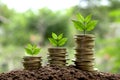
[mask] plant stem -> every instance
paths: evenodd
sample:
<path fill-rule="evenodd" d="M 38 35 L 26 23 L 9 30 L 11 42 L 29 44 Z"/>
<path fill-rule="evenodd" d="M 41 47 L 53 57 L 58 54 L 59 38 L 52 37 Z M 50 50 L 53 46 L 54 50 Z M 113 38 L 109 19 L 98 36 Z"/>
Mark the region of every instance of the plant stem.
<path fill-rule="evenodd" d="M 86 29 L 86 25 L 84 20 L 84 35 L 85 37 Z"/>
<path fill-rule="evenodd" d="M 86 30 L 84 28 L 84 36 L 86 34 Z"/>
<path fill-rule="evenodd" d="M 58 42 L 58 38 L 56 41 L 57 41 L 57 48 L 59 46 Z"/>

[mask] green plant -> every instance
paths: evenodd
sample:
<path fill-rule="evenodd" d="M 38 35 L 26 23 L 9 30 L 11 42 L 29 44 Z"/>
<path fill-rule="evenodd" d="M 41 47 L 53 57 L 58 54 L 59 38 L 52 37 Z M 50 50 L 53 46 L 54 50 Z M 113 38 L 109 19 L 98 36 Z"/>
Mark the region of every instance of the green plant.
<path fill-rule="evenodd" d="M 62 33 L 59 35 L 54 34 L 56 33 L 52 33 L 52 38 L 48 38 L 51 44 L 58 47 L 61 46 L 63 46 L 67 40 L 67 38 L 63 38 L 63 33 Z"/>
<path fill-rule="evenodd" d="M 41 49 L 39 48 L 35 45 L 28 44 L 26 48 L 25 49 L 26 53 L 33 56 L 34 55 L 40 54 L 39 53 Z"/>
<path fill-rule="evenodd" d="M 89 15 L 85 18 L 80 14 L 80 13 L 76 15 L 77 19 L 78 20 L 72 20 L 72 22 L 73 22 L 76 29 L 80 31 L 83 31 L 85 35 L 86 31 L 90 31 L 94 29 L 94 28 L 97 23 L 97 21 L 95 20 L 91 20 L 91 17 L 93 16 Z"/>

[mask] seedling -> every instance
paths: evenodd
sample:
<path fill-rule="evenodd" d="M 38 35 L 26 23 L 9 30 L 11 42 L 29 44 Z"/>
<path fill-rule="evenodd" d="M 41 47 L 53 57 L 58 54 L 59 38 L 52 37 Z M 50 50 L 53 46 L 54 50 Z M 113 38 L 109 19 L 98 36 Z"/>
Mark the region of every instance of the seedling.
<path fill-rule="evenodd" d="M 77 20 L 72 20 L 72 22 L 73 22 L 76 29 L 80 31 L 81 31 L 85 32 L 83 33 L 86 34 L 86 31 L 90 31 L 94 29 L 96 24 L 97 24 L 97 21 L 95 20 L 91 20 L 91 17 L 93 16 L 89 15 L 85 18 L 79 13 L 77 16 L 76 14 Z"/>
<path fill-rule="evenodd" d="M 48 38 L 51 44 L 57 47 L 63 46 L 67 40 L 67 38 L 63 38 L 63 33 L 59 34 L 61 35 L 57 35 L 54 33 L 52 33 L 52 38 Z"/>
<path fill-rule="evenodd" d="M 35 45 L 28 44 L 26 48 L 25 49 L 26 53 L 33 56 L 34 55 L 40 54 L 39 53 L 41 49 L 39 48 Z"/>

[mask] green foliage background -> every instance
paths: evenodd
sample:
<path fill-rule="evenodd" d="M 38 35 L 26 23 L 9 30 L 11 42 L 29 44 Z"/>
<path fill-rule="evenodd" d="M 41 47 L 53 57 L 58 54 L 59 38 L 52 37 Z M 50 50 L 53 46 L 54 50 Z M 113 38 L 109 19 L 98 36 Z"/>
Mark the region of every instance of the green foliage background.
<path fill-rule="evenodd" d="M 109 1 L 109 5 L 104 6 L 100 4 L 101 0 L 79 0 L 87 3 L 87 7 L 82 7 L 81 4 L 79 6 L 75 6 L 65 10 L 61 11 L 53 11 L 47 8 L 43 8 L 38 10 L 38 12 L 35 12 L 31 10 L 29 10 L 23 13 L 19 13 L 14 10 L 9 9 L 6 4 L 0 3 L 0 55 L 1 53 L 0 60 L 0 72 L 6 72 L 14 69 L 18 69 L 22 68 L 22 57 L 25 56 L 24 52 L 24 47 L 29 43 L 34 43 L 42 47 L 41 53 L 40 56 L 43 56 L 43 65 L 46 65 L 47 61 L 46 57 L 48 52 L 47 53 L 47 48 L 51 46 L 48 40 L 48 37 L 51 37 L 51 32 L 54 32 L 58 34 L 63 33 L 68 39 L 68 41 L 66 45 L 65 45 L 68 49 L 68 58 L 73 59 L 74 59 L 74 48 L 75 44 L 74 39 L 74 35 L 80 33 L 75 29 L 73 24 L 71 20 L 75 19 L 75 15 L 80 12 L 83 16 L 88 16 L 86 15 L 92 14 L 94 20 L 98 20 L 98 23 L 94 30 L 88 33 L 92 33 L 96 35 L 96 44 L 95 48 L 96 66 L 100 71 L 103 71 L 115 73 L 120 73 L 120 54 L 119 50 L 120 46 L 120 35 L 119 37 L 120 28 L 118 27 L 120 24 L 120 1 L 118 0 L 107 0 Z M 67 62 L 70 64 L 73 64 L 71 60 Z"/>

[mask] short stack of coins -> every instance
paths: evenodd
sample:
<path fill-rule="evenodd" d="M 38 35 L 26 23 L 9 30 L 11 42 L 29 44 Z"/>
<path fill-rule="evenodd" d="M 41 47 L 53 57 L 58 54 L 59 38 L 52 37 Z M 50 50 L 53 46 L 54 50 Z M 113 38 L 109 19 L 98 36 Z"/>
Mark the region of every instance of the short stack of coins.
<path fill-rule="evenodd" d="M 32 70 L 39 69 L 41 66 L 41 60 L 42 62 L 41 57 L 36 57 L 30 56 L 32 57 L 28 56 L 26 56 L 22 59 L 24 60 L 23 63 L 24 69 L 28 70 Z"/>
<path fill-rule="evenodd" d="M 57 47 L 55 48 L 49 48 L 48 51 L 49 52 L 48 61 L 50 65 L 51 67 L 51 65 L 64 66 L 66 65 L 66 52 L 67 54 L 66 49 L 67 48 L 63 48 Z"/>
<path fill-rule="evenodd" d="M 94 43 L 95 39 L 95 36 L 93 35 L 88 34 L 85 34 L 81 35 L 76 35 L 75 37 L 75 41 L 77 46 L 75 48 L 76 53 L 75 56 L 76 57 L 75 64 L 77 68 L 82 70 L 85 71 L 90 71 L 90 72 L 94 71 L 94 59 L 95 61 L 94 55 L 94 51 L 95 41 Z"/>

